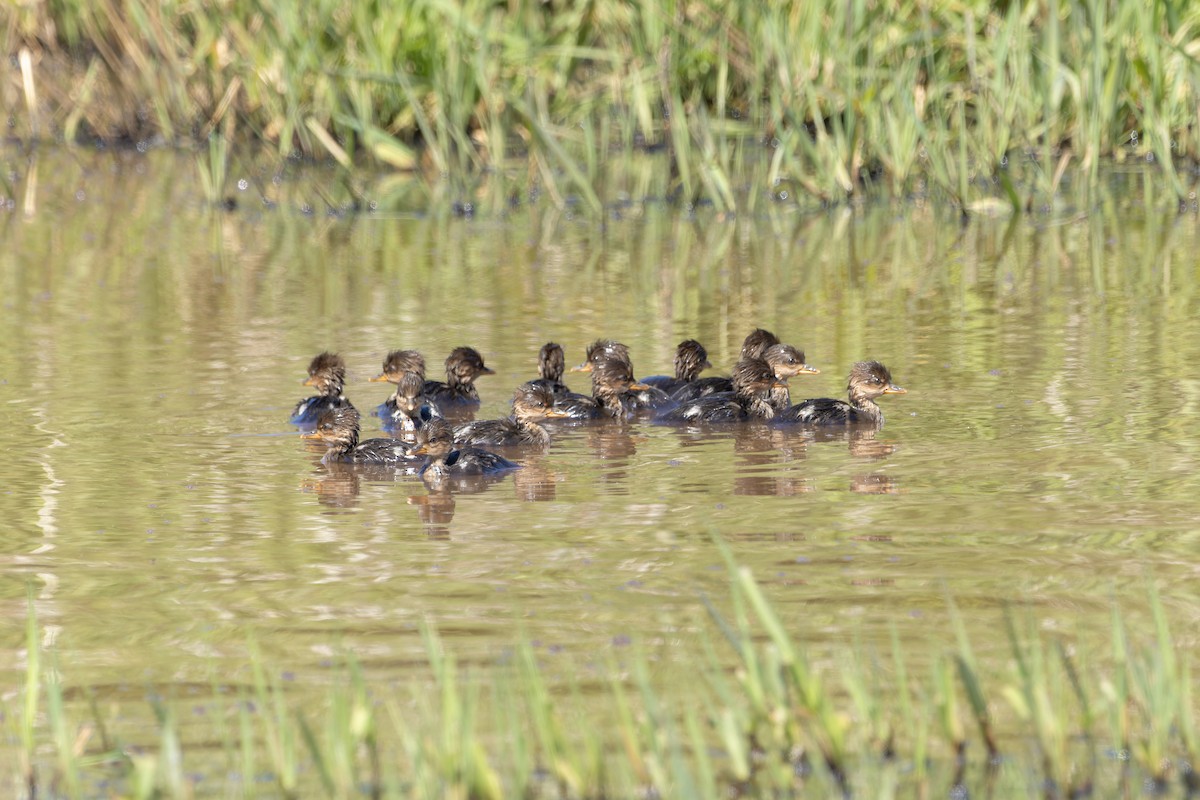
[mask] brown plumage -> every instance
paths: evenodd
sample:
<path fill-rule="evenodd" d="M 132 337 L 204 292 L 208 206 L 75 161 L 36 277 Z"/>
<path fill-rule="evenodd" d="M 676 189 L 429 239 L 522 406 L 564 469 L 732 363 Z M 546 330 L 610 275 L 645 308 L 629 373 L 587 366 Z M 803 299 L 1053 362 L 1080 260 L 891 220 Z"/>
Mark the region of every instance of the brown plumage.
<path fill-rule="evenodd" d="M 480 403 L 479 394 L 473 382 L 481 375 L 492 375 L 494 371 L 486 366 L 481 355 L 473 347 L 456 347 L 445 360 L 446 382 L 426 381 L 425 392 L 439 407 L 456 406 L 477 407 Z"/>
<path fill-rule="evenodd" d="M 450 423 L 443 419 L 434 418 L 427 421 L 418 434 L 418 444 L 412 451 L 412 455 L 423 456 L 427 459 L 419 472 L 424 479 L 431 481 L 449 477 L 493 474 L 518 468 L 517 464 L 491 452 L 472 447 L 458 447 L 453 440 L 453 429 Z"/>
<path fill-rule="evenodd" d="M 346 406 L 327 411 L 320 418 L 313 432 L 303 434 L 303 438 L 318 440 L 326 444 L 327 450 L 322 460 L 326 462 L 338 462 L 400 466 L 417 464 L 421 461 L 410 453 L 411 445 L 395 439 L 377 438 L 359 442 L 359 414 L 352 406 Z"/>
<path fill-rule="evenodd" d="M 510 446 L 527 445 L 544 447 L 550 443 L 550 435 L 539 422 L 547 418 L 568 416 L 565 412 L 555 409 L 555 395 L 543 386 L 524 384 L 516 389 L 512 403 L 512 415 L 504 419 L 472 421 L 455 426 L 453 436 L 455 443 L 461 445 L 481 445 Z"/>
<path fill-rule="evenodd" d="M 373 382 L 389 382 L 396 385 L 396 389 L 390 397 L 374 409 L 372 415 L 380 417 L 384 431 L 396 431 L 411 432 L 420 427 L 419 409 L 424 405 L 430 406 L 436 417 L 441 415 L 433 400 L 424 394 L 425 380 L 425 360 L 420 352 L 413 350 L 397 350 L 389 353 L 384 360 L 381 374 L 369 379 Z"/>
<path fill-rule="evenodd" d="M 323 352 L 312 359 L 308 368 L 308 377 L 302 385 L 314 387 L 319 394 L 300 401 L 295 406 L 289 420 L 291 424 L 303 427 L 312 427 L 324 412 L 350 404 L 344 394 L 345 374 L 346 370 L 344 361 L 340 355 L 328 352 Z"/>
<path fill-rule="evenodd" d="M 548 342 L 542 346 L 539 352 L 538 368 L 539 378 L 528 381 L 527 385 L 541 386 L 556 395 L 563 395 L 570 392 L 569 388 L 563 383 L 562 379 L 565 369 L 565 355 L 562 347 L 554 342 Z"/>
<path fill-rule="evenodd" d="M 639 382 L 658 388 L 671 396 L 682 387 L 697 380 L 701 371 L 713 367 L 707 357 L 707 350 L 695 339 L 687 339 L 677 345 L 674 361 L 674 377 L 660 375 L 644 378 Z"/>
<path fill-rule="evenodd" d="M 906 390 L 894 384 L 889 369 L 877 361 L 862 361 L 853 365 L 847 382 L 848 402 L 830 398 L 809 399 L 795 405 L 778 415 L 777 421 L 784 423 L 796 423 L 812 425 L 838 425 L 865 424 L 880 427 L 884 422 L 883 411 L 874 400 L 885 394 L 906 394 Z"/>
<path fill-rule="evenodd" d="M 763 359 L 743 359 L 735 366 L 732 380 L 735 391 L 716 393 L 681 404 L 658 418 L 662 422 L 720 423 L 736 422 L 754 419 L 770 419 L 777 413 L 770 397 L 782 384 L 771 365 Z"/>

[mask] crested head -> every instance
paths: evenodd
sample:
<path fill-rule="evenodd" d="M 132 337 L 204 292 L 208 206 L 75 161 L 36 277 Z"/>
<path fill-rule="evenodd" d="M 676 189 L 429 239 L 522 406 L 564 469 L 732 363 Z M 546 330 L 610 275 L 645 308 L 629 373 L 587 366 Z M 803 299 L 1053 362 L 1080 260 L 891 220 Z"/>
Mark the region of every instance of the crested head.
<path fill-rule="evenodd" d="M 780 340 L 771 332 L 758 327 L 746 337 L 742 345 L 741 354 L 741 359 L 756 358 L 762 358 L 766 350 L 773 345 L 779 344 Z"/>
<path fill-rule="evenodd" d="M 303 385 L 315 386 L 322 394 L 331 395 L 340 394 L 345 382 L 345 363 L 340 355 L 326 351 L 321 353 L 312 359 L 308 368 L 309 377 Z"/>
<path fill-rule="evenodd" d="M 312 359 L 308 368 L 309 374 L 336 369 L 344 369 L 345 366 L 343 358 L 338 354 L 326 351 L 319 354 Z"/>
<path fill-rule="evenodd" d="M 622 343 L 606 339 L 598 339 L 588 346 L 586 352 L 588 362 L 594 366 L 601 361 L 620 361 L 630 363 L 631 361 L 628 347 Z"/>
<path fill-rule="evenodd" d="M 426 421 L 417 434 L 417 446 L 412 452 L 418 455 L 422 454 L 427 455 L 436 460 L 447 456 L 453 449 L 453 428 L 451 424 L 441 417 L 432 417 Z"/>
<path fill-rule="evenodd" d="M 350 449 L 357 443 L 359 435 L 360 414 L 353 406 L 345 405 L 330 410 L 323 413 L 318 420 L 315 428 L 312 432 L 303 434 L 302 438 L 322 440 L 332 449 Z"/>
<path fill-rule="evenodd" d="M 743 359 L 734 366 L 732 377 L 734 392 L 741 397 L 754 397 L 768 394 L 778 381 L 775 372 L 769 363 L 761 359 Z"/>
<path fill-rule="evenodd" d="M 629 362 L 621 359 L 601 359 L 594 362 L 592 374 L 593 394 L 598 395 L 608 391 L 618 393 L 626 391 L 636 382 Z"/>
<path fill-rule="evenodd" d="M 565 355 L 563 349 L 558 343 L 548 342 L 542 346 L 539 352 L 539 374 L 541 378 L 556 382 L 561 381 L 565 368 Z"/>
<path fill-rule="evenodd" d="M 481 375 L 494 374 L 494 371 L 486 366 L 481 355 L 472 347 L 460 346 L 451 351 L 444 363 L 449 383 L 455 383 L 468 384 L 473 382 L 475 378 Z"/>
<path fill-rule="evenodd" d="M 514 415 L 520 418 L 538 418 L 545 417 L 548 411 L 553 408 L 555 400 L 553 393 L 543 386 L 535 384 L 523 384 L 515 390 L 512 403 Z"/>
<path fill-rule="evenodd" d="M 405 374 L 412 373 L 418 374 L 423 381 L 425 375 L 426 365 L 422 354 L 415 350 L 395 350 L 387 354 L 382 367 L 383 375 L 393 378 L 397 378 Z"/>
<path fill-rule="evenodd" d="M 803 352 L 791 345 L 783 344 L 776 344 L 767 348 L 761 358 L 769 364 L 778 378 L 785 379 L 808 370 Z"/>
<path fill-rule="evenodd" d="M 702 370 L 712 366 L 708 360 L 705 348 L 697 340 L 689 339 L 680 343 L 677 347 L 674 363 L 676 378 L 680 380 L 690 381 L 696 378 Z"/>
<path fill-rule="evenodd" d="M 395 394 L 397 406 L 409 417 L 415 417 L 418 410 L 423 400 L 424 385 L 425 381 L 422 375 L 412 372 L 406 372 L 399 379 Z"/>
<path fill-rule="evenodd" d="M 906 393 L 907 390 L 895 385 L 889 369 L 878 361 L 862 361 L 854 364 L 849 375 L 847 388 L 852 397 L 856 395 L 870 399 L 889 393 L 894 394 Z"/>

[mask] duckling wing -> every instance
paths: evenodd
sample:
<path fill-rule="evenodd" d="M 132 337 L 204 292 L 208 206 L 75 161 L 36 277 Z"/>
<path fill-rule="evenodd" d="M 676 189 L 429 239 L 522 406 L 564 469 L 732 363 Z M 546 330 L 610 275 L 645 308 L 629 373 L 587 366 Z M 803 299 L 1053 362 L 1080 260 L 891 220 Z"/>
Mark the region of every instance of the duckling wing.
<path fill-rule="evenodd" d="M 857 421 L 859 416 L 855 409 L 846 402 L 830 398 L 818 398 L 806 400 L 790 407 L 776 415 L 775 421 L 781 423 L 794 423 L 810 425 L 843 425 Z"/>
<path fill-rule="evenodd" d="M 510 419 L 499 419 L 495 420 L 482 420 L 467 422 L 454 427 L 454 440 L 457 445 L 477 445 L 481 444 L 502 445 L 518 443 L 520 432 L 515 422 Z"/>
<path fill-rule="evenodd" d="M 457 458 L 451 464 L 448 459 L 449 471 L 451 475 L 481 475 L 497 473 L 519 468 L 518 464 L 489 451 L 468 447 L 457 452 Z"/>
<path fill-rule="evenodd" d="M 428 399 L 441 408 L 460 406 L 478 406 L 480 402 L 479 395 L 473 384 L 459 384 L 453 387 L 443 382 L 430 380 L 425 383 L 423 393 Z"/>
<path fill-rule="evenodd" d="M 567 386 L 559 381 L 549 379 L 540 378 L 527 381 L 524 385 L 526 386 L 543 388 L 550 392 L 557 397 L 572 394 Z"/>
<path fill-rule="evenodd" d="M 320 416 L 326 412 L 344 406 L 348 406 L 349 402 L 343 397 L 336 396 L 318 395 L 299 401 L 295 407 L 289 420 L 290 425 L 307 426 L 315 425 Z"/>
<path fill-rule="evenodd" d="M 641 378 L 638 382 L 660 390 L 670 395 L 686 383 L 672 376 L 660 375 Z"/>
<path fill-rule="evenodd" d="M 720 423 L 741 421 L 747 418 L 746 412 L 732 393 L 719 393 L 709 395 L 686 403 L 682 403 L 658 417 L 657 421 L 671 423 Z"/>
<path fill-rule="evenodd" d="M 377 464 L 393 464 L 400 465 L 412 463 L 418 463 L 423 460 L 421 456 L 415 456 L 410 453 L 413 445 L 400 440 L 380 438 L 365 440 L 359 444 L 347 454 L 347 460 L 358 463 Z"/>
<path fill-rule="evenodd" d="M 576 393 L 570 393 L 560 396 L 556 396 L 554 408 L 566 414 L 568 419 L 593 419 L 602 415 L 602 410 L 598 402 L 592 397 Z"/>
<path fill-rule="evenodd" d="M 708 377 L 684 383 L 671 392 L 672 399 L 680 403 L 684 403 L 717 393 L 732 392 L 733 388 L 731 379 L 727 377 Z"/>
<path fill-rule="evenodd" d="M 628 409 L 635 411 L 647 410 L 656 411 L 662 411 L 674 407 L 677 403 L 668 393 L 659 388 L 651 386 L 647 389 L 633 390 L 626 393 L 624 397 Z"/>

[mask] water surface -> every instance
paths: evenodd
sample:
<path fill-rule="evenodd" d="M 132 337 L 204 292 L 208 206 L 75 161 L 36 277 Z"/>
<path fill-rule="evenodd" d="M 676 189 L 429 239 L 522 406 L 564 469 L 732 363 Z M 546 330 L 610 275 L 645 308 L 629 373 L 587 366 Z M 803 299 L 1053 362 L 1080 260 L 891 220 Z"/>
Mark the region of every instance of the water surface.
<path fill-rule="evenodd" d="M 783 206 L 731 221 L 648 202 L 596 222 L 533 207 L 500 219 L 324 213 L 312 176 L 266 204 L 250 189 L 232 214 L 207 208 L 186 156 L 41 152 L 33 188 L 29 156 L 6 151 L 13 202 L 0 215 L 0 408 L 3 640 L 11 684 L 21 668 L 28 591 L 70 686 L 114 697 L 197 692 L 217 673 L 245 680 L 248 641 L 301 684 L 319 685 L 338 652 L 354 651 L 374 678 L 399 682 L 424 673 L 420 623 L 433 621 L 461 657 L 486 668 L 524 635 L 553 663 L 594 664 L 636 645 L 653 653 L 664 686 L 694 669 L 692 638 L 710 627 L 700 597 L 727 604 L 728 578 L 714 535 L 760 578 L 794 635 L 834 669 L 853 647 L 887 647 L 893 626 L 918 662 L 947 647 L 946 596 L 962 607 L 981 659 L 1007 652 L 998 627 L 1007 604 L 1027 604 L 1043 626 L 1095 651 L 1104 649 L 1114 599 L 1136 620 L 1146 618 L 1146 581 L 1157 581 L 1181 641 L 1196 644 L 1200 539 L 1200 259 L 1197 215 L 1152 203 L 1136 178 L 1120 178 L 1094 208 L 1049 208 L 1022 218 L 957 219 L 918 204 L 805 213 Z M 731 368 L 744 335 L 758 325 L 801 347 L 822 375 L 793 379 L 793 397 L 842 396 L 849 364 L 867 357 L 885 362 L 909 395 L 882 398 L 888 424 L 874 437 L 767 429 L 690 430 L 636 423 L 559 428 L 547 453 L 522 457 L 524 469 L 476 492 L 431 493 L 418 478 L 325 467 L 286 422 L 313 354 L 336 349 L 349 363 L 348 395 L 363 410 L 383 401 L 389 388 L 368 382 L 390 348 L 423 350 L 434 375 L 451 347 L 474 345 L 498 374 L 480 379 L 484 416 L 505 414 L 513 386 L 534 375 L 538 346 L 554 339 L 578 362 L 588 341 L 603 335 L 629 344 L 639 375 L 669 372 L 675 343 L 694 336 L 705 344 L 718 374 Z"/>

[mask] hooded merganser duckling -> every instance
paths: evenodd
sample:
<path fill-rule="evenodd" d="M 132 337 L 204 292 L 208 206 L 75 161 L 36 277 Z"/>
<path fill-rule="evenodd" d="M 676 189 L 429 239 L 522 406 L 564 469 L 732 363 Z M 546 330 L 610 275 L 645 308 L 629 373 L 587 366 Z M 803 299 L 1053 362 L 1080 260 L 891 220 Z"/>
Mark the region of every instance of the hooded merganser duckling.
<path fill-rule="evenodd" d="M 539 378 L 528 381 L 526 385 L 544 387 L 555 395 L 563 395 L 570 392 L 569 388 L 561 381 L 565 370 L 565 355 L 563 349 L 558 343 L 548 342 L 540 348 L 538 366 Z"/>
<path fill-rule="evenodd" d="M 884 421 L 883 412 L 874 400 L 884 394 L 906 394 L 907 390 L 894 384 L 889 370 L 878 361 L 865 361 L 854 364 L 849 375 L 847 386 L 849 402 L 830 398 L 809 399 L 789 408 L 777 416 L 777 421 L 813 425 L 833 425 L 866 424 L 881 427 Z"/>
<path fill-rule="evenodd" d="M 433 381 L 425 381 L 425 394 L 444 411 L 455 406 L 474 409 L 480 405 L 480 399 L 474 381 L 478 376 L 495 374 L 493 370 L 485 366 L 482 356 L 473 347 L 456 347 L 445 360 L 447 382 Z"/>
<path fill-rule="evenodd" d="M 700 378 L 675 390 L 671 394 L 673 400 L 682 404 L 714 393 L 735 391 L 730 377 L 715 377 Z M 772 333 L 760 328 L 753 331 L 744 339 L 739 360 L 754 359 L 761 359 L 769 347 L 780 344 L 780 340 Z"/>
<path fill-rule="evenodd" d="M 550 435 L 538 421 L 548 418 L 567 417 L 566 412 L 555 409 L 555 395 L 541 385 L 525 384 L 516 389 L 512 403 L 513 414 L 505 419 L 472 421 L 455 426 L 453 433 L 454 442 L 459 445 L 484 445 L 507 446 L 531 445 L 544 447 L 550 443 Z"/>
<path fill-rule="evenodd" d="M 770 365 L 779 383 L 771 392 L 771 401 L 777 412 L 786 411 L 790 405 L 790 392 L 787 382 L 788 378 L 802 374 L 819 374 L 819 370 L 806 364 L 804 353 L 791 345 L 775 344 L 766 348 L 761 358 Z"/>
<path fill-rule="evenodd" d="M 337 408 L 351 405 L 344 394 L 345 372 L 345 363 L 341 356 L 327 352 L 323 352 L 312 359 L 308 368 L 308 377 L 302 385 L 315 387 L 318 394 L 300 401 L 295 407 L 289 420 L 290 424 L 305 427 L 313 426 L 324 412 Z"/>
<path fill-rule="evenodd" d="M 381 419 L 383 429 L 388 432 L 399 431 L 410 433 L 421 426 L 419 410 L 422 406 L 429 406 L 434 416 L 441 416 L 436 404 L 424 394 L 425 384 L 425 361 L 420 352 L 413 350 L 397 350 L 389 353 L 383 363 L 382 372 L 369 380 L 373 382 L 389 382 L 395 384 L 397 388 L 391 397 L 377 407 L 372 413 Z"/>
<path fill-rule="evenodd" d="M 743 359 L 735 366 L 732 380 L 735 387 L 733 392 L 712 394 L 680 405 L 657 418 L 664 422 L 718 423 L 737 422 L 752 419 L 772 419 L 777 412 L 771 401 L 771 394 L 782 384 L 771 365 L 763 359 Z"/>
<path fill-rule="evenodd" d="M 635 393 L 651 388 L 636 382 L 628 362 L 618 359 L 600 359 L 593 365 L 589 363 L 593 392 L 591 397 L 573 393 L 555 398 L 555 409 L 563 412 L 563 416 L 574 419 L 592 419 L 606 417 L 625 419 L 639 406 Z"/>
<path fill-rule="evenodd" d="M 594 372 L 601 365 L 608 363 L 619 364 L 622 371 L 627 371 L 630 381 L 630 388 L 625 390 L 624 405 L 627 411 L 650 410 L 660 411 L 677 405 L 667 392 L 646 384 L 637 382 L 633 378 L 633 368 L 628 347 L 622 343 L 601 338 L 587 347 L 587 358 L 584 363 L 574 368 L 575 371 Z M 610 373 L 610 377 L 618 374 L 615 370 Z M 593 393 L 595 395 L 595 381 Z"/>
<path fill-rule="evenodd" d="M 444 419 L 432 418 L 427 421 L 418 434 L 418 443 L 411 452 L 415 455 L 428 457 L 418 473 L 427 480 L 435 480 L 448 477 L 492 474 L 518 468 L 520 466 L 492 452 L 471 447 L 455 447 L 452 425 Z"/>
<path fill-rule="evenodd" d="M 754 358 L 761 358 L 768 348 L 781 343 L 780 339 L 773 333 L 764 329 L 757 328 L 744 339 L 740 355 L 741 359 Z"/>
<path fill-rule="evenodd" d="M 672 396 L 680 388 L 697 380 L 701 371 L 713 367 L 707 357 L 707 350 L 695 339 L 688 339 L 677 345 L 674 361 L 675 377 L 659 375 L 641 379 L 641 383 L 658 388 Z"/>
<path fill-rule="evenodd" d="M 321 440 L 328 448 L 322 459 L 323 463 L 338 462 L 393 466 L 414 465 L 421 460 L 410 453 L 412 445 L 395 439 L 375 438 L 359 442 L 359 413 L 351 405 L 326 411 L 320 418 L 315 429 L 311 432 L 303 434 L 303 438 Z"/>
<path fill-rule="evenodd" d="M 556 393 L 555 408 L 562 413 L 562 417 L 577 420 L 593 419 L 606 415 L 596 394 L 597 384 L 594 373 L 592 377 L 593 395 L 586 395 L 574 392 Z M 628 360 L 628 350 L 625 345 L 609 340 L 596 340 L 587 347 L 585 362 L 571 368 L 571 372 L 584 372 L 593 373 L 593 360 L 602 349 L 609 349 L 619 355 L 623 353 Z"/>

